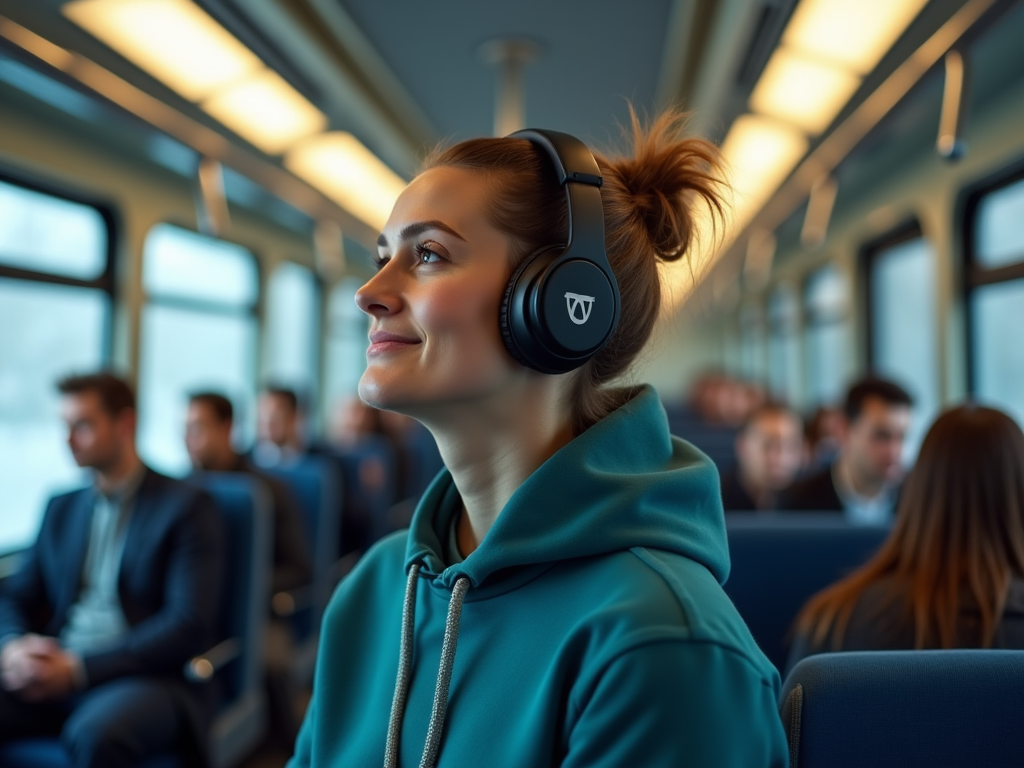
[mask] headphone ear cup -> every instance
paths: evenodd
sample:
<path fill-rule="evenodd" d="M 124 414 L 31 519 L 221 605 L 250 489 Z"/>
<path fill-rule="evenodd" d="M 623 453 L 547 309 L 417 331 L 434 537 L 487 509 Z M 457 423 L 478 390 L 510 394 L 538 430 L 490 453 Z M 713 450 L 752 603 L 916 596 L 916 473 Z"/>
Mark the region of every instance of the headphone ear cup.
<path fill-rule="evenodd" d="M 503 343 L 506 349 L 513 358 L 522 365 L 531 368 L 537 367 L 527 359 L 516 342 L 510 314 L 513 309 L 511 305 L 519 280 L 528 267 L 541 255 L 553 249 L 551 248 L 544 248 L 534 252 L 522 260 L 508 281 L 503 298 L 499 318 L 499 327 Z"/>

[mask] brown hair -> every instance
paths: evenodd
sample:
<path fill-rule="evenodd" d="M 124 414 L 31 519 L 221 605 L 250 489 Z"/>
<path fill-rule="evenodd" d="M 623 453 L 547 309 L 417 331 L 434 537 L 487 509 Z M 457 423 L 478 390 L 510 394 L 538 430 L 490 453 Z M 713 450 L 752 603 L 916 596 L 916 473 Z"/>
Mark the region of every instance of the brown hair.
<path fill-rule="evenodd" d="M 832 630 L 834 649 L 839 649 L 854 608 L 868 587 L 883 579 L 894 581 L 888 605 L 903 600 L 906 620 L 914 626 L 915 648 L 952 648 L 957 641 L 958 619 L 965 600 L 981 614 L 976 646 L 990 647 L 1003 614 L 1010 578 L 1024 576 L 1024 433 L 1010 417 L 995 409 L 965 405 L 947 412 L 937 419 L 924 439 L 916 465 L 905 483 L 893 530 L 879 551 L 865 566 L 810 599 L 797 619 L 797 631 L 810 637 L 812 644 L 820 646 Z"/>
<path fill-rule="evenodd" d="M 96 392 L 104 410 L 111 416 L 116 416 L 128 409 L 135 410 L 135 398 L 132 390 L 126 381 L 108 372 L 67 376 L 58 381 L 57 388 L 60 393 L 66 395 L 76 395 L 89 392 Z"/>
<path fill-rule="evenodd" d="M 706 204 L 714 220 L 720 219 L 723 206 L 718 149 L 700 138 L 679 138 L 685 119 L 680 113 L 668 110 L 644 127 L 631 109 L 632 157 L 608 157 L 594 152 L 603 176 L 602 196 L 608 259 L 618 282 L 621 298 L 621 320 L 609 343 L 579 370 L 570 396 L 574 433 L 580 434 L 618 406 L 619 397 L 602 386 L 626 370 L 648 340 L 660 309 L 661 288 L 657 264 L 686 258 L 697 234 L 696 203 Z M 511 239 L 509 274 L 523 259 L 538 250 L 567 241 L 567 204 L 550 162 L 542 151 L 525 139 L 483 138 L 466 141 L 439 151 L 427 160 L 425 167 L 457 167 L 489 174 L 496 180 L 487 208 L 491 224 Z"/>

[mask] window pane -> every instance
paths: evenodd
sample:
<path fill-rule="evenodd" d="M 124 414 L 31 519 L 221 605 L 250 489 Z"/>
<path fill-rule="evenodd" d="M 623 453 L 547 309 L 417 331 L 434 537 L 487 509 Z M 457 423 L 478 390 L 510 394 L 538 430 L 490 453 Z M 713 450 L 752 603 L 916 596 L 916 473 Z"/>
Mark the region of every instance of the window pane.
<path fill-rule="evenodd" d="M 769 328 L 769 362 L 768 379 L 769 389 L 774 397 L 792 403 L 798 402 L 800 370 L 798 329 L 799 317 L 799 309 L 796 295 L 790 285 L 780 285 L 771 295 L 768 308 Z"/>
<path fill-rule="evenodd" d="M 847 319 L 848 291 L 847 281 L 838 269 L 831 265 L 815 271 L 807 281 L 805 292 L 806 326 L 805 334 L 807 395 L 811 403 L 815 405 L 836 403 L 841 398 L 847 374 L 847 362 L 849 358 L 849 339 Z"/>
<path fill-rule="evenodd" d="M 873 367 L 879 374 L 893 379 L 909 390 L 915 400 L 913 418 L 906 445 L 906 457 L 909 462 L 916 455 L 918 446 L 938 409 L 938 379 L 934 261 L 931 246 L 922 238 L 917 238 L 880 251 L 874 260 L 871 274 Z"/>
<path fill-rule="evenodd" d="M 101 214 L 92 207 L 0 182 L 0 264 L 31 270 L 84 279 L 93 279 L 104 273 L 107 257 L 107 229 Z"/>
<path fill-rule="evenodd" d="M 329 408 L 339 398 L 355 393 L 366 364 L 365 354 L 368 345 L 367 332 L 367 316 L 355 305 L 355 294 L 362 283 L 358 279 L 347 278 L 334 287 L 329 297 L 325 380 L 326 402 Z"/>
<path fill-rule="evenodd" d="M 185 411 L 188 393 L 200 389 L 218 391 L 231 399 L 236 409 L 236 439 L 240 446 L 248 446 L 254 435 L 256 322 L 251 316 L 232 316 L 186 310 L 149 304 L 143 310 L 139 383 L 139 443 L 141 456 L 156 469 L 175 475 L 185 474 L 190 468 L 183 440 Z"/>
<path fill-rule="evenodd" d="M 144 247 L 143 285 L 149 296 L 174 297 L 216 303 L 228 306 L 251 307 L 256 303 L 259 290 L 256 262 L 251 252 L 241 246 L 211 238 L 183 229 L 164 224 L 154 226 L 147 236 Z"/>
<path fill-rule="evenodd" d="M 975 235 L 978 261 L 986 267 L 994 267 L 1024 261 L 1024 179 L 988 194 L 978 203 Z"/>
<path fill-rule="evenodd" d="M 741 310 L 740 321 L 740 364 L 741 374 L 746 378 L 752 381 L 763 381 L 765 377 L 764 355 L 765 343 L 765 329 L 761 312 L 757 307 L 747 306 Z"/>
<path fill-rule="evenodd" d="M 1019 424 L 1024 425 L 1024 347 L 1021 343 L 1021 319 L 1024 315 L 1024 279 L 981 287 L 972 292 L 975 395 L 978 399 L 1005 410 L 1016 418 Z"/>
<path fill-rule="evenodd" d="M 48 497 L 54 492 L 82 482 L 82 473 L 75 465 L 66 446 L 66 436 L 59 418 L 59 396 L 55 389 L 56 380 L 69 373 L 94 371 L 102 366 L 109 305 L 108 295 L 98 290 L 57 286 L 0 278 L 0 552 L 24 547 L 34 539 Z"/>
<path fill-rule="evenodd" d="M 316 278 L 310 269 L 291 262 L 283 262 L 272 274 L 268 288 L 268 313 L 265 366 L 267 377 L 275 382 L 293 387 L 311 398 L 317 385 L 319 328 L 319 292 Z"/>

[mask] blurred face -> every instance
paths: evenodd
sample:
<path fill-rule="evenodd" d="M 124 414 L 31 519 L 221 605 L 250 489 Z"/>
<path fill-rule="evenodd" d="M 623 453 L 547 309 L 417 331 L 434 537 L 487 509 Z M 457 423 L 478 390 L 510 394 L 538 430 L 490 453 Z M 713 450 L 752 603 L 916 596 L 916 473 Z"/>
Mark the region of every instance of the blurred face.
<path fill-rule="evenodd" d="M 126 409 L 116 416 L 112 415 L 105 410 L 96 391 L 63 395 L 61 402 L 61 416 L 68 430 L 67 441 L 73 457 L 78 466 L 97 469 L 102 472 L 117 466 L 124 454 L 132 445 L 135 418 L 132 409 Z"/>
<path fill-rule="evenodd" d="M 278 395 L 264 394 L 259 401 L 258 414 L 258 426 L 259 438 L 281 447 L 285 446 L 293 442 L 297 429 L 296 425 L 297 414 L 287 399 Z"/>
<path fill-rule="evenodd" d="M 186 418 L 185 442 L 193 467 L 200 469 L 215 469 L 222 466 L 233 453 L 231 442 L 232 425 L 230 421 L 220 421 L 211 407 L 206 403 L 194 402 L 189 405 Z"/>
<path fill-rule="evenodd" d="M 339 404 L 335 412 L 332 427 L 332 436 L 337 442 L 348 443 L 356 442 L 359 438 L 374 433 L 376 425 L 376 412 L 357 397 L 352 397 Z"/>
<path fill-rule="evenodd" d="M 737 456 L 742 476 L 751 484 L 762 490 L 779 491 L 791 483 L 801 467 L 803 455 L 803 441 L 800 422 L 793 415 L 782 412 L 767 412 L 760 415 L 737 440 Z"/>
<path fill-rule="evenodd" d="M 500 338 L 498 316 L 508 274 L 509 239 L 488 224 L 483 207 L 488 192 L 486 176 L 462 169 L 442 167 L 428 170 L 415 179 L 401 195 L 379 240 L 380 271 L 356 293 L 358 306 L 371 317 L 367 367 L 358 386 L 361 399 L 376 407 L 417 414 L 433 407 L 456 404 L 495 394 L 526 372 L 506 354 Z"/>
<path fill-rule="evenodd" d="M 849 457 L 851 469 L 867 482 L 880 483 L 890 483 L 899 480 L 902 475 L 901 459 L 906 435 L 910 422 L 910 410 L 907 406 L 891 405 L 878 398 L 870 398 L 865 401 L 863 410 L 858 418 L 849 424 L 843 450 Z"/>

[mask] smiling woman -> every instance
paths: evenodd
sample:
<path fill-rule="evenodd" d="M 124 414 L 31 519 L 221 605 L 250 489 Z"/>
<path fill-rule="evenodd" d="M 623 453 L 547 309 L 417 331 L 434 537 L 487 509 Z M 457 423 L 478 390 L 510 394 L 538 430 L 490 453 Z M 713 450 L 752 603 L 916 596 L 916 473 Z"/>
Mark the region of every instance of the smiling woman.
<path fill-rule="evenodd" d="M 723 517 L 715 467 L 691 445 L 670 436 L 664 412 L 653 389 L 610 386 L 628 368 L 650 335 L 660 305 L 659 263 L 686 258 L 695 236 L 696 207 L 722 212 L 715 149 L 700 139 L 679 139 L 680 116 L 665 113 L 646 130 L 634 119 L 634 157 L 596 158 L 575 138 L 551 132 L 465 142 L 437 154 L 401 195 L 379 239 L 378 273 L 357 292 L 357 304 L 371 319 L 367 365 L 358 390 L 366 403 L 415 417 L 433 432 L 447 467 L 435 480 L 415 511 L 410 530 L 390 537 L 371 550 L 337 591 L 325 618 L 314 694 L 291 767 L 335 765 L 644 766 L 780 766 L 786 763 L 785 739 L 775 709 L 779 680 L 720 587 L 729 569 Z"/>

